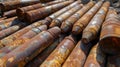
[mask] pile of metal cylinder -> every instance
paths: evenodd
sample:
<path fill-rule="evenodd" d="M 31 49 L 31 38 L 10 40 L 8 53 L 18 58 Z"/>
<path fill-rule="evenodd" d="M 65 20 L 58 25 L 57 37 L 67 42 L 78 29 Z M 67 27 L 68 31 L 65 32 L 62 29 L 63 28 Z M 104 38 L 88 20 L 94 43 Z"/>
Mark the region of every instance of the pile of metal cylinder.
<path fill-rule="evenodd" d="M 111 7 L 110 6 L 110 2 L 108 1 L 100 1 L 96 2 L 92 1 L 86 4 L 82 4 L 80 0 L 76 1 L 71 0 L 69 1 L 61 0 L 57 0 L 44 3 L 40 3 L 42 2 L 38 0 L 15 0 L 13 1 L 8 1 L 0 3 L 1 16 L 0 21 L 0 67 L 120 67 L 120 45 L 119 47 L 120 41 L 120 19 L 115 9 Z M 48 1 L 50 0 L 45 0 Z"/>

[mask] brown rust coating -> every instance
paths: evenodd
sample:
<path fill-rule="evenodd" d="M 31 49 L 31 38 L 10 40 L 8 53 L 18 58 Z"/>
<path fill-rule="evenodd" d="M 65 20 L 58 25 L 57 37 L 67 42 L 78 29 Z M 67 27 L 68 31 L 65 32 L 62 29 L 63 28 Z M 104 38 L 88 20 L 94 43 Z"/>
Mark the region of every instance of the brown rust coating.
<path fill-rule="evenodd" d="M 120 55 L 117 55 L 113 56 L 108 56 L 107 65 L 106 67 L 120 67 Z"/>
<path fill-rule="evenodd" d="M 47 25 L 51 25 L 49 24 L 53 21 L 52 20 L 56 18 L 68 10 L 70 10 L 72 7 L 77 6 L 75 5 L 82 3 L 79 1 L 75 1 L 75 2 L 69 5 L 58 11 L 47 17 L 45 19 L 47 23 Z"/>
<path fill-rule="evenodd" d="M 95 5 L 85 14 L 73 25 L 72 33 L 76 35 L 80 34 L 87 25 L 89 22 L 97 12 L 102 5 L 102 1 L 99 2 Z"/>
<path fill-rule="evenodd" d="M 60 37 L 58 38 L 53 42 L 55 43 L 53 43 L 43 51 L 35 58 L 32 60 L 27 64 L 26 65 L 25 67 L 39 67 L 39 65 L 41 65 L 46 58 L 51 54 L 61 41 L 64 39 L 65 35 L 60 35 L 62 36 L 58 36 Z"/>
<path fill-rule="evenodd" d="M 24 67 L 24 66 L 27 62 L 31 60 L 35 57 L 40 53 L 51 44 L 53 43 L 54 39 L 58 37 L 58 36 L 61 32 L 60 28 L 56 27 L 52 28 L 47 31 L 44 31 L 39 34 L 33 38 L 29 41 L 20 46 L 11 52 L 7 54 L 3 57 L 0 59 L 0 63 L 1 61 L 0 66 L 3 67 L 9 67 L 7 66 L 12 67 L 17 67 L 15 66 L 20 67 Z"/>
<path fill-rule="evenodd" d="M 6 47 L 3 47 L 0 51 L 0 57 L 1 57 L 10 52 L 14 49 L 23 44 L 27 42 L 35 36 L 41 32 L 45 30 L 47 30 L 47 26 L 45 25 L 41 25 L 41 26 L 34 28 L 23 35 L 21 36 L 11 43 L 6 45 Z"/>
<path fill-rule="evenodd" d="M 113 55 L 116 54 L 120 54 L 120 19 L 117 14 L 115 10 L 114 9 L 110 9 L 108 12 L 105 22 L 103 23 L 100 37 L 100 42 L 99 43 L 101 47 L 101 50 L 106 53 L 109 54 Z"/>
<path fill-rule="evenodd" d="M 12 1 L 8 1 L 0 3 L 0 7 L 3 13 L 4 12 L 10 10 L 15 9 L 19 7 L 27 6 L 30 5 L 40 2 L 39 0 L 27 0 L 29 1 L 23 0 L 16 0 Z"/>
<path fill-rule="evenodd" d="M 47 6 L 54 4 L 60 3 L 65 1 L 61 0 L 56 0 L 54 1 L 53 1 L 45 3 L 43 3 Z"/>
<path fill-rule="evenodd" d="M 82 41 L 83 43 L 87 43 L 91 41 L 97 37 L 97 35 L 101 28 L 102 24 L 103 23 L 107 13 L 109 9 L 110 3 L 108 0 L 107 3 L 106 1 L 97 13 L 89 23 L 85 29 L 84 29 L 82 37 Z"/>
<path fill-rule="evenodd" d="M 64 20 L 66 20 L 68 18 L 80 9 L 82 8 L 82 4 L 78 4 L 73 8 L 72 8 L 66 12 L 62 14 L 52 21 L 49 27 L 59 26 L 60 28 L 60 26 Z"/>
<path fill-rule="evenodd" d="M 40 67 L 44 67 L 48 66 L 53 67 L 61 67 L 63 62 L 65 61 L 67 57 L 71 52 L 75 46 L 76 45 L 76 41 L 74 36 L 70 35 L 71 36 L 66 37 L 56 48 L 48 57 L 40 66 Z"/>
<path fill-rule="evenodd" d="M 70 17 L 62 23 L 61 28 L 61 29 L 63 33 L 70 32 L 74 23 L 87 12 L 95 3 L 94 2 L 90 2 L 82 8 Z"/>
<path fill-rule="evenodd" d="M 18 17 L 12 17 L 10 18 L 6 18 L 8 19 L 2 18 L 1 17 L 0 24 L 10 22 L 8 21 L 12 21 Z"/>
<path fill-rule="evenodd" d="M 16 10 L 11 10 L 3 13 L 3 17 L 7 17 L 8 18 L 16 16 Z"/>
<path fill-rule="evenodd" d="M 66 6 L 70 4 L 71 3 L 73 2 L 71 1 L 67 1 L 57 4 L 52 5 L 45 7 L 34 10 L 26 12 L 25 15 L 24 21 L 31 22 L 33 22 L 45 17 L 56 11 L 57 11 Z"/>
<path fill-rule="evenodd" d="M 27 25 L 24 23 L 20 23 L 16 25 L 15 25 L 1 31 L 0 32 L 0 39 L 2 39 L 7 36 L 17 31 Z"/>
<path fill-rule="evenodd" d="M 11 43 L 12 42 L 17 39 L 17 38 L 21 36 L 33 28 L 40 26 L 42 24 L 40 22 L 36 22 L 20 30 L 13 34 L 12 34 L 9 36 L 1 40 L 0 41 L 0 48 L 6 45 L 7 44 Z"/>
<path fill-rule="evenodd" d="M 89 51 L 94 44 L 93 43 L 89 43 L 89 45 L 85 45 L 82 43 L 80 42 L 82 41 L 79 41 L 76 46 L 68 57 L 64 63 L 62 67 L 83 67 L 84 64 L 88 55 Z"/>
<path fill-rule="evenodd" d="M 106 55 L 100 50 L 100 46 L 98 44 L 96 45 L 92 48 L 90 52 L 84 65 L 84 67 L 105 67 L 106 57 Z"/>

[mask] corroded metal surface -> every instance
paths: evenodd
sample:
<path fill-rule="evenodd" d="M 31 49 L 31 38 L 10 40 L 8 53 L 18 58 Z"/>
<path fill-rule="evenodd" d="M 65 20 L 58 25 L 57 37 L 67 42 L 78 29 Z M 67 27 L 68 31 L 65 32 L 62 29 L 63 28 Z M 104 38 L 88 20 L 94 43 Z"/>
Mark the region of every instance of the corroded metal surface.
<path fill-rule="evenodd" d="M 16 10 L 11 10 L 3 13 L 3 17 L 7 17 L 8 18 L 16 16 Z"/>
<path fill-rule="evenodd" d="M 76 41 L 74 36 L 70 35 L 71 36 L 66 37 L 56 48 L 50 55 L 51 56 L 47 56 L 49 57 L 39 66 L 42 67 L 47 67 L 45 66 L 54 67 L 61 67 L 62 63 L 66 60 L 67 57 L 71 52 L 75 46 L 76 45 Z"/>
<path fill-rule="evenodd" d="M 85 29 L 83 30 L 82 41 L 83 43 L 87 43 L 91 41 L 97 37 L 97 35 L 99 32 L 101 28 L 102 24 L 103 23 L 107 13 L 109 9 L 110 3 L 109 1 L 108 1 L 104 3 L 100 9 L 89 23 Z"/>
<path fill-rule="evenodd" d="M 62 14 L 52 21 L 50 25 L 49 26 L 49 27 L 60 26 L 64 20 L 66 20 L 68 18 L 80 9 L 82 8 L 82 4 L 78 4 L 73 8 L 72 8 L 68 11 Z"/>
<path fill-rule="evenodd" d="M 0 3 L 0 7 L 2 10 L 2 12 L 10 10 L 15 9 L 19 7 L 25 6 L 37 3 L 41 2 L 38 0 L 15 0 L 13 1 L 8 1 Z"/>
<path fill-rule="evenodd" d="M 53 21 L 52 20 L 56 18 L 68 10 L 69 10 L 78 4 L 80 4 L 80 1 L 77 1 L 73 3 L 58 11 L 49 16 L 45 18 L 46 22 L 47 25 L 51 25 L 49 24 Z"/>
<path fill-rule="evenodd" d="M 54 39 L 58 37 L 58 36 L 61 32 L 60 28 L 56 27 L 52 28 L 47 31 L 44 31 L 39 34 L 33 38 L 29 41 L 20 46 L 11 52 L 7 54 L 3 57 L 0 59 L 0 66 L 3 67 L 9 67 L 7 66 L 12 67 L 18 66 L 16 67 L 22 67 L 29 61 L 35 57 L 40 53 L 51 44 L 53 43 Z"/>
<path fill-rule="evenodd" d="M 82 32 L 89 22 L 97 12 L 102 5 L 102 2 L 101 1 L 99 2 L 95 5 L 93 6 L 95 7 L 93 7 L 84 15 L 73 25 L 72 33 L 76 35 L 80 34 Z"/>
<path fill-rule="evenodd" d="M 108 56 L 107 65 L 106 67 L 120 67 L 120 55 L 117 55 L 113 56 Z"/>
<path fill-rule="evenodd" d="M 55 43 L 53 43 L 42 52 L 35 58 L 27 64 L 26 65 L 25 67 L 39 67 L 39 65 L 41 65 L 45 60 L 54 50 L 63 39 L 64 39 L 65 35 L 60 35 L 62 36 L 58 36 L 60 37 L 58 38 L 53 42 Z"/>
<path fill-rule="evenodd" d="M 101 47 L 102 51 L 103 51 L 108 54 L 120 54 L 120 19 L 117 14 L 115 10 L 114 9 L 110 9 L 107 15 L 105 22 L 103 23 L 100 37 L 100 42 L 99 43 Z"/>
<path fill-rule="evenodd" d="M 89 51 L 94 44 L 92 43 L 87 44 L 89 45 L 83 45 L 85 44 L 81 43 L 81 41 L 79 41 L 76 46 L 68 57 L 64 63 L 62 67 L 83 67 L 84 64 L 88 55 Z"/>
<path fill-rule="evenodd" d="M 100 46 L 98 44 L 96 45 L 91 49 L 86 61 L 84 65 L 84 67 L 105 67 L 106 57 L 106 55 L 100 50 Z"/>
<path fill-rule="evenodd" d="M 24 21 L 31 22 L 33 22 L 45 17 L 54 12 L 57 11 L 66 6 L 73 2 L 74 1 L 67 1 L 57 4 L 52 5 L 45 7 L 34 10 L 30 11 L 29 10 L 26 14 L 25 12 L 25 16 Z"/>
<path fill-rule="evenodd" d="M 94 2 L 90 2 L 81 9 L 74 14 L 62 23 L 61 28 L 61 29 L 63 33 L 70 32 L 72 28 L 74 23 L 87 12 L 95 3 Z"/>

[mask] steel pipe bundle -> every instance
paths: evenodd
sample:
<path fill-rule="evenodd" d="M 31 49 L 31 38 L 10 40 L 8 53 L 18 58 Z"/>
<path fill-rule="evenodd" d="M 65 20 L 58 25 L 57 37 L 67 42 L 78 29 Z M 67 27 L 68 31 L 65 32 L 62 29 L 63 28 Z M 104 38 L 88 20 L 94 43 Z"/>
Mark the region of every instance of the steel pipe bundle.
<path fill-rule="evenodd" d="M 70 35 L 71 36 L 66 37 L 56 48 L 50 55 L 51 56 L 47 56 L 49 57 L 40 65 L 40 67 L 44 67 L 48 66 L 53 67 L 61 67 L 62 64 L 70 53 L 75 46 L 76 45 L 76 41 L 74 36 Z"/>
<path fill-rule="evenodd" d="M 24 7 L 20 8 L 19 7 L 16 11 L 17 15 L 20 20 L 22 20 L 26 17 L 24 17 L 26 12 L 29 11 L 33 10 L 47 6 L 54 4 L 60 3 L 64 1 L 51 1 L 53 2 L 49 2 L 45 4 L 40 3 L 31 5 L 29 6 Z"/>
<path fill-rule="evenodd" d="M 63 33 L 70 32 L 74 23 L 81 17 L 93 6 L 94 6 L 95 3 L 94 2 L 90 2 L 81 9 L 74 14 L 62 23 L 61 28 L 61 29 Z"/>
<path fill-rule="evenodd" d="M 89 43 L 89 45 L 85 45 L 82 43 L 80 42 L 82 41 L 79 41 L 76 46 L 68 57 L 64 63 L 62 67 L 83 67 L 83 66 L 88 55 L 89 51 L 94 44 L 95 43 Z"/>
<path fill-rule="evenodd" d="M 9 18 L 12 17 L 16 16 L 16 10 L 14 10 L 16 9 L 4 12 L 2 16 L 5 17 Z"/>
<path fill-rule="evenodd" d="M 17 9 L 16 8 L 30 5 L 41 2 L 38 0 L 26 0 L 28 1 L 24 0 L 15 0 L 13 1 L 8 1 L 0 3 L 0 7 L 2 12 L 8 11 L 13 9 Z"/>
<path fill-rule="evenodd" d="M 93 7 L 84 15 L 74 24 L 72 29 L 72 33 L 76 35 L 80 34 L 87 25 L 89 22 L 93 17 L 101 6 L 102 6 L 102 2 L 101 1 L 99 2 L 95 5 L 93 6 L 95 7 Z"/>
<path fill-rule="evenodd" d="M 103 23 L 106 16 L 108 9 L 109 11 L 110 2 L 108 1 L 106 2 L 105 2 L 97 13 L 89 23 L 85 29 L 84 29 L 82 37 L 82 42 L 86 44 L 96 38 L 98 33 L 99 33 L 100 29 L 101 29 L 102 23 Z"/>
<path fill-rule="evenodd" d="M 40 53 L 47 47 L 51 44 L 52 44 L 55 38 L 57 38 L 61 31 L 60 28 L 56 27 L 52 28 L 47 31 L 44 31 L 39 34 L 33 38 L 29 41 L 20 46 L 11 52 L 7 54 L 3 57 L 0 59 L 0 64 L 1 62 L 0 66 L 3 67 L 9 67 L 7 66 L 13 67 L 17 66 L 20 67 L 18 66 L 22 67 L 25 66 L 26 63 L 31 60 L 35 57 Z"/>
<path fill-rule="evenodd" d="M 24 20 L 28 22 L 33 22 L 43 18 L 56 11 L 57 11 L 66 6 L 73 2 L 74 1 L 66 1 L 58 4 L 56 4 L 49 6 L 41 8 L 35 10 L 29 11 L 26 13 L 25 12 L 25 16 Z"/>
<path fill-rule="evenodd" d="M 98 44 L 96 45 L 92 48 L 90 52 L 84 65 L 84 67 L 92 67 L 90 66 L 95 67 L 105 67 L 106 59 L 106 55 L 100 50 L 100 46 Z"/>
<path fill-rule="evenodd" d="M 68 18 L 80 9 L 82 8 L 82 4 L 78 4 L 73 8 L 72 8 L 68 11 L 59 16 L 55 19 L 53 20 L 49 26 L 49 27 L 60 26 L 64 20 L 66 20 Z"/>
<path fill-rule="evenodd" d="M 75 1 L 75 2 L 71 4 L 60 10 L 45 18 L 45 21 L 44 19 L 43 24 L 45 24 L 49 26 L 53 19 L 57 18 L 59 16 L 64 13 L 68 10 L 69 10 L 74 7 L 78 4 L 80 4 L 80 1 Z"/>
<path fill-rule="evenodd" d="M 101 50 L 106 53 L 109 54 L 113 55 L 116 54 L 120 54 L 120 45 L 119 47 L 120 39 L 120 31 L 119 33 L 120 29 L 120 20 L 115 10 L 114 9 L 110 9 L 107 15 L 105 22 L 103 23 L 100 37 L 100 42 L 99 43 L 101 47 Z"/>

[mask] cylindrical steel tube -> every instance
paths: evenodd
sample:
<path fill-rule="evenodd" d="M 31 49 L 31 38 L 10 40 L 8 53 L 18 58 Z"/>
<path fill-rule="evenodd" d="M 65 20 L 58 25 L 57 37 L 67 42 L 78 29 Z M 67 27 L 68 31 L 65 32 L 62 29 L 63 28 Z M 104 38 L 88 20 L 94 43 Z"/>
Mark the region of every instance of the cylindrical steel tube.
<path fill-rule="evenodd" d="M 53 20 L 49 26 L 49 27 L 60 26 L 64 20 L 66 20 L 68 18 L 80 9 L 82 8 L 82 4 L 78 4 L 73 8 L 72 8 L 68 11 L 59 16 L 55 19 Z"/>
<path fill-rule="evenodd" d="M 63 39 L 64 39 L 65 35 L 60 36 L 57 40 L 53 41 L 55 42 L 53 43 L 47 48 L 42 52 L 35 58 L 27 64 L 26 65 L 25 67 L 39 67 L 39 65 L 40 65 L 44 62 L 42 61 L 46 61 L 45 60 L 54 50 Z"/>
<path fill-rule="evenodd" d="M 3 47 L 8 44 L 12 42 L 27 32 L 33 28 L 40 26 L 42 24 L 40 22 L 36 22 L 22 29 L 11 35 L 1 40 L 0 41 L 0 48 Z"/>
<path fill-rule="evenodd" d="M 19 7 L 27 6 L 30 5 L 40 2 L 39 0 L 15 0 L 13 1 L 8 1 L 0 3 L 0 7 L 2 11 L 2 12 L 10 10 L 15 9 Z"/>
<path fill-rule="evenodd" d="M 89 45 L 85 45 L 82 43 L 80 42 L 82 41 L 79 41 L 76 46 L 68 57 L 64 63 L 62 67 L 83 67 L 83 66 L 88 55 L 89 51 L 94 44 L 93 43 L 89 43 Z"/>
<path fill-rule="evenodd" d="M 101 1 L 99 2 L 93 7 L 84 15 L 73 25 L 72 33 L 76 35 L 80 34 L 87 25 L 89 22 L 97 12 L 102 5 L 102 2 Z"/>
<path fill-rule="evenodd" d="M 29 11 L 26 13 L 25 12 L 25 16 L 24 21 L 31 22 L 33 22 L 45 17 L 54 12 L 57 11 L 66 6 L 73 2 L 74 1 L 66 1 L 58 4 L 56 4 L 49 6 L 41 8 L 35 10 Z"/>
<path fill-rule="evenodd" d="M 108 56 L 107 65 L 106 67 L 120 67 L 120 55 L 117 55 L 113 56 Z"/>
<path fill-rule="evenodd" d="M 47 31 L 44 31 L 39 34 L 33 38 L 29 41 L 20 46 L 11 52 L 7 54 L 3 57 L 0 59 L 1 64 L 0 65 L 2 67 L 9 67 L 7 66 L 12 67 L 16 67 L 14 66 L 20 67 L 24 67 L 27 62 L 31 60 L 35 57 L 40 53 L 51 44 L 53 43 L 54 39 L 58 37 L 58 36 L 61 32 L 60 28 L 56 27 L 52 28 Z"/>
<path fill-rule="evenodd" d="M 60 3 L 65 1 L 62 0 L 56 0 L 49 2 L 45 3 L 45 5 L 49 6 L 50 5 Z"/>
<path fill-rule="evenodd" d="M 53 67 L 61 67 L 62 63 L 66 60 L 67 57 L 71 52 L 75 46 L 76 45 L 76 41 L 74 36 L 70 35 L 71 36 L 66 37 L 56 48 L 50 55 L 51 56 L 47 56 L 49 57 L 40 65 L 40 67 L 44 67 L 48 66 Z"/>
<path fill-rule="evenodd" d="M 45 4 L 42 4 L 40 3 L 28 6 L 20 8 L 17 9 L 16 12 L 19 19 L 22 20 L 24 19 L 24 14 L 28 11 L 34 10 L 42 7 L 48 6 L 54 4 L 61 3 L 63 1 L 56 1 L 54 2 L 55 1 L 51 2 L 49 4 L 49 2 Z"/>
<path fill-rule="evenodd" d="M 120 44 L 119 46 L 120 40 L 120 31 L 119 33 L 120 29 L 120 19 L 117 14 L 115 10 L 114 9 L 110 9 L 108 12 L 105 22 L 103 23 L 101 32 L 100 37 L 100 42 L 99 43 L 101 47 L 101 50 L 106 53 L 109 54 L 113 55 L 114 54 L 120 54 Z"/>
<path fill-rule="evenodd" d="M 45 30 L 47 30 L 47 26 L 45 25 L 41 25 L 41 26 L 34 28 L 23 35 L 18 38 L 14 41 L 6 45 L 6 47 L 1 48 L 0 53 L 0 57 L 1 57 L 10 52 L 14 49 L 23 44 L 27 42 L 35 36 L 41 32 Z"/>
<path fill-rule="evenodd" d="M 60 10 L 45 18 L 47 26 L 48 25 L 49 26 L 52 21 L 52 20 L 56 18 L 68 10 L 69 10 L 78 4 L 80 4 L 80 1 L 75 1 L 75 2 L 71 4 Z"/>
<path fill-rule="evenodd" d="M 16 10 L 11 10 L 3 13 L 3 17 L 7 17 L 8 18 L 16 16 Z"/>
<path fill-rule="evenodd" d="M 61 29 L 63 33 L 70 32 L 70 30 L 71 30 L 74 23 L 87 12 L 95 3 L 94 2 L 90 2 L 81 9 L 74 14 L 62 23 L 61 28 Z"/>
<path fill-rule="evenodd" d="M 0 32 L 0 39 L 1 39 L 17 31 L 27 25 L 24 23 L 20 23 L 16 25 L 15 25 L 1 31 Z"/>
<path fill-rule="evenodd" d="M 106 55 L 100 50 L 100 46 L 98 44 L 96 45 L 92 48 L 90 52 L 84 65 L 84 67 L 92 67 L 90 66 L 95 67 L 105 67 L 106 57 Z"/>
<path fill-rule="evenodd" d="M 85 29 L 83 30 L 82 41 L 82 42 L 86 44 L 96 38 L 99 31 L 100 31 L 102 24 L 103 23 L 106 16 L 108 10 L 109 10 L 110 3 L 108 0 L 107 3 L 106 1 L 97 13 L 89 23 Z"/>

